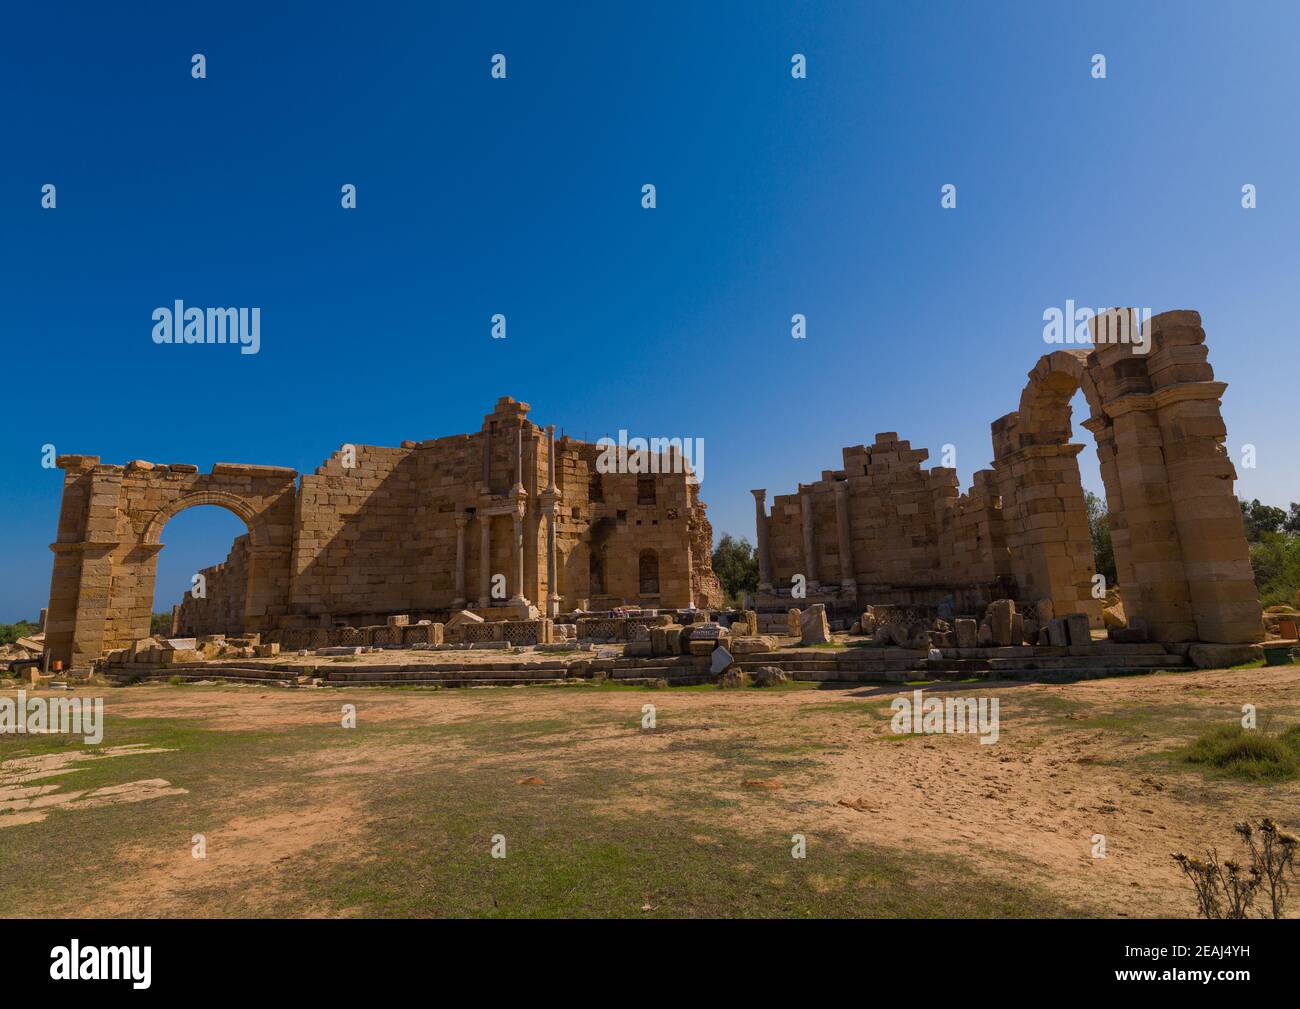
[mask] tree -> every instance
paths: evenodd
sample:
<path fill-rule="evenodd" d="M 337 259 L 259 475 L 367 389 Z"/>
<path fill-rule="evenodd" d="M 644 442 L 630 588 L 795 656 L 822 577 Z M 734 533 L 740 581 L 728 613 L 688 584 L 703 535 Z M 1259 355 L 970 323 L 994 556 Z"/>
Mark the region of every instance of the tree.
<path fill-rule="evenodd" d="M 1284 526 L 1284 530 L 1289 533 L 1295 535 L 1300 535 L 1300 503 L 1291 502 L 1289 514 Z"/>
<path fill-rule="evenodd" d="M 1085 501 L 1096 572 L 1105 578 L 1107 587 L 1114 587 L 1118 582 L 1108 514 L 1104 501 L 1092 491 L 1085 491 Z"/>
<path fill-rule="evenodd" d="M 1280 508 L 1262 504 L 1258 498 L 1250 502 L 1241 499 L 1240 504 L 1247 541 L 1251 543 L 1260 542 L 1265 534 L 1282 532 L 1284 526 L 1288 526 L 1292 517 L 1300 522 L 1300 513 L 1296 505 L 1292 504 L 1292 516 Z"/>
<path fill-rule="evenodd" d="M 756 591 L 758 583 L 758 559 L 753 546 L 746 539 L 736 539 L 727 533 L 718 543 L 714 550 L 712 558 L 713 569 L 729 600 L 739 600 L 745 592 Z"/>

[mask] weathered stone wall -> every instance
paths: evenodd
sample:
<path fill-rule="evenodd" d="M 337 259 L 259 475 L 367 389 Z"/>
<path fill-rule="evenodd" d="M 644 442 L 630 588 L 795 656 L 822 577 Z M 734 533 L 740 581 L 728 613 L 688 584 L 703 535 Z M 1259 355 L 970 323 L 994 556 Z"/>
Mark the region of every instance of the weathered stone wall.
<path fill-rule="evenodd" d="M 802 486 L 797 494 L 775 496 L 767 532 L 775 587 L 788 590 L 796 573 L 804 575 L 813 594 L 829 588 L 850 599 L 861 596 L 880 601 L 930 598 L 959 586 L 990 582 L 1007 571 L 1006 561 L 995 549 L 1002 535 L 1000 510 L 986 480 L 979 481 L 969 495 L 961 496 L 954 469 L 921 467 L 929 454 L 890 432 L 877 434 L 873 445 L 844 448 L 842 470 L 823 472 L 821 480 Z M 804 513 L 811 517 L 813 553 L 808 554 Z M 847 521 L 847 536 L 840 537 L 841 510 Z"/>
<path fill-rule="evenodd" d="M 1119 339 L 1126 309 L 1093 319 L 1094 349 L 1062 350 L 1044 356 L 1030 373 L 1017 410 L 992 423 L 993 468 L 976 472 L 971 493 L 960 496 L 953 470 L 920 468 L 927 454 L 890 434 L 878 435 L 874 446 L 845 449 L 844 467 L 773 501 L 771 516 L 765 515 L 765 490 L 755 490 L 761 592 L 787 592 L 794 574 L 806 576 L 810 595 L 857 602 L 891 602 L 941 591 L 973 602 L 981 584 L 993 598 L 1007 590 L 1026 605 L 1050 599 L 1056 614 L 1084 613 L 1099 627 L 1105 587 L 1097 583 L 1077 457 L 1083 446 L 1071 443 L 1071 398 L 1082 390 L 1091 413 L 1084 423 L 1096 439 L 1126 615 L 1160 641 L 1252 642 L 1263 638 L 1261 612 L 1237 500 L 1220 403 L 1226 385 L 1213 379 L 1198 313 L 1174 310 L 1151 318 L 1145 339 Z"/>
<path fill-rule="evenodd" d="M 178 609 L 175 630 L 176 635 L 185 637 L 203 634 L 239 634 L 244 628 L 249 570 L 250 540 L 246 534 L 236 538 L 225 561 L 202 570 L 204 595 L 197 598 L 192 591 L 186 592 Z"/>
<path fill-rule="evenodd" d="M 547 618 L 580 605 L 607 607 L 625 602 L 671 608 L 720 604 L 721 592 L 711 570 L 711 530 L 696 486 L 685 472 L 602 474 L 598 482 L 602 500 L 591 499 L 599 447 L 564 438 L 527 420 L 528 405 L 501 398 L 478 432 L 388 447 L 345 445 L 310 476 L 275 467 L 217 464 L 208 475 L 189 465 L 100 465 L 98 457 L 60 456 L 65 475 L 47 635 L 53 657 L 77 667 L 148 634 L 161 532 L 169 517 L 194 504 L 217 504 L 239 515 L 249 527 L 247 546 L 238 552 L 246 580 L 224 570 L 209 582 L 206 605 L 189 607 L 184 620 L 226 622 L 242 609 L 239 631 L 369 624 L 391 614 L 435 614 L 463 607 L 514 619 Z M 550 550 L 552 522 L 555 530 L 554 573 Z M 241 604 L 235 582 L 246 586 Z"/>

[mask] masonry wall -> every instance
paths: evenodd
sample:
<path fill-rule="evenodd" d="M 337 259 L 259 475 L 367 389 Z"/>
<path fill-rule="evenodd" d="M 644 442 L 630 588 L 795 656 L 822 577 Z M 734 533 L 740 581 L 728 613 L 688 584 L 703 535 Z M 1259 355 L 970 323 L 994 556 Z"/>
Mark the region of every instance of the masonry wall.
<path fill-rule="evenodd" d="M 243 629 L 249 571 L 250 539 L 246 534 L 236 538 L 225 561 L 199 571 L 204 577 L 204 596 L 198 599 L 190 592 L 186 592 L 180 605 L 177 623 L 177 633 L 183 637 L 201 634 L 239 634 Z"/>
<path fill-rule="evenodd" d="M 892 432 L 878 434 L 873 445 L 844 448 L 842 470 L 824 471 L 820 480 L 801 486 L 799 493 L 775 496 L 767 526 L 774 587 L 788 591 L 794 575 L 815 572 L 819 587 L 840 590 L 851 584 L 853 593 L 879 601 L 933 596 L 938 591 L 990 582 L 1007 573 L 1007 562 L 999 547 L 1003 542 L 1000 504 L 988 479 L 978 479 L 970 494 L 961 495 L 953 468 L 922 468 L 929 451 L 915 448 Z M 837 494 L 844 494 L 849 522 L 849 558 L 841 557 Z M 814 559 L 810 565 L 804 538 L 804 496 L 811 501 Z"/>

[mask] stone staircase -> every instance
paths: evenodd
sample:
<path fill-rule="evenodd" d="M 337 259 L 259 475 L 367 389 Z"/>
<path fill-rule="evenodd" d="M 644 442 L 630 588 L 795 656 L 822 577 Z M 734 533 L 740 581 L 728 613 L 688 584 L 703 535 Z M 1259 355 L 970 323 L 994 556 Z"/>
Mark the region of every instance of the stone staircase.
<path fill-rule="evenodd" d="M 1190 667 L 1187 659 L 1155 643 L 1127 644 L 1096 642 L 1090 645 L 1063 647 L 1031 646 L 942 650 L 943 659 L 931 660 L 926 651 L 895 648 L 789 649 L 738 656 L 736 665 L 750 673 L 765 665 L 779 666 L 796 680 L 837 682 L 986 679 L 1064 680 L 1093 678 Z"/>
<path fill-rule="evenodd" d="M 678 656 L 653 658 L 591 657 L 586 653 L 573 660 L 518 658 L 469 663 L 348 664 L 308 658 L 273 663 L 195 662 L 170 664 L 119 663 L 102 666 L 103 675 L 120 686 L 133 682 L 165 682 L 178 677 L 184 682 L 217 681 L 266 686 L 294 686 L 301 675 L 318 678 L 330 686 L 426 686 L 459 687 L 540 685 L 604 675 L 611 681 L 631 686 L 659 685 L 684 686 L 711 682 L 707 657 Z M 736 656 L 736 667 L 752 674 L 761 666 L 778 666 L 795 680 L 834 683 L 988 679 L 1073 680 L 1188 667 L 1188 660 L 1155 644 L 1097 643 L 1067 647 L 1032 646 L 973 649 L 944 649 L 942 659 L 930 659 L 925 651 L 892 647 L 792 648 Z"/>

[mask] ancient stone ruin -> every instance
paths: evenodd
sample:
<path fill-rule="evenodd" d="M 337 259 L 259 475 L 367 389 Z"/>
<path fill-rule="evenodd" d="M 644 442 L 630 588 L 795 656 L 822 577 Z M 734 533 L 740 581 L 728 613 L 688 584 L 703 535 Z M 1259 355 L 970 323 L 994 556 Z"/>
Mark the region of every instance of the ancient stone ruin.
<path fill-rule="evenodd" d="M 693 473 L 676 452 L 618 456 L 529 422 L 527 405 L 503 397 L 476 433 L 386 447 L 344 445 L 311 476 L 278 467 L 219 464 L 203 475 L 192 464 L 103 466 L 96 457 L 60 456 L 66 474 L 43 656 L 75 670 L 100 659 L 127 679 L 154 663 L 204 677 L 208 660 L 244 660 L 404 649 L 413 654 L 460 649 L 615 650 L 589 659 L 503 658 L 499 669 L 459 658 L 415 669 L 405 663 L 323 672 L 318 665 L 225 669 L 225 675 L 252 678 L 289 674 L 324 681 L 475 683 L 594 676 L 686 683 L 774 664 L 796 678 L 839 679 L 1097 672 L 1243 662 L 1265 635 L 1219 409 L 1225 385 L 1213 378 L 1198 314 L 1179 310 L 1152 318 L 1141 343 L 1109 338 L 1110 314 L 1094 320 L 1094 348 L 1050 352 L 1031 371 L 1017 410 L 992 424 L 993 461 L 962 494 L 953 468 L 921 468 L 928 454 L 890 432 L 843 451 L 842 466 L 766 506 L 766 491 L 755 490 L 759 581 L 755 610 L 717 612 L 724 600 L 711 566 L 712 533 Z M 148 638 L 160 537 L 171 516 L 200 503 L 224 506 L 247 523 L 225 562 L 203 571 L 206 590 L 175 609 L 171 638 Z M 1096 578 L 1069 404 L 1082 390 L 1099 454 L 1122 600 Z M 800 655 L 782 648 L 842 648 L 833 635 L 847 630 L 860 648 Z"/>
<path fill-rule="evenodd" d="M 389 617 L 440 622 L 463 610 L 495 620 L 551 620 L 562 612 L 607 610 L 625 605 L 667 609 L 717 606 L 722 592 L 710 566 L 712 533 L 694 476 L 677 460 L 659 456 L 600 473 L 601 446 L 556 435 L 528 420 L 529 405 L 502 397 L 477 432 L 388 447 L 345 445 L 311 475 L 280 467 L 219 463 L 206 475 L 189 464 L 101 464 L 97 456 L 66 455 L 57 460 L 65 473 L 46 639 L 49 658 L 74 669 L 149 636 L 160 537 L 169 519 L 186 508 L 213 503 L 236 513 L 248 526 L 225 563 L 205 572 L 206 596 L 186 601 L 176 615 L 177 632 L 248 633 L 384 624 Z"/>
<path fill-rule="evenodd" d="M 844 448 L 842 467 L 775 499 L 768 514 L 765 489 L 754 490 L 760 575 L 758 609 L 773 614 L 818 603 L 853 620 L 871 604 L 926 608 L 941 615 L 983 614 L 990 603 L 1006 597 L 1024 614 L 1050 607 L 1058 617 L 1083 613 L 1092 627 L 1100 627 L 1104 592 L 1097 594 L 1093 556 L 1077 459 L 1083 445 L 1071 442 L 1071 398 L 1082 389 L 1091 413 L 1082 423 L 1096 438 L 1123 603 L 1129 624 L 1161 642 L 1249 643 L 1263 640 L 1262 614 L 1233 482 L 1237 474 L 1224 446 L 1226 431 L 1219 404 L 1227 384 L 1214 380 L 1197 312 L 1173 311 L 1153 317 L 1144 344 L 1111 340 L 1106 315 L 1093 321 L 1094 349 L 1062 350 L 1044 356 L 1030 373 L 1017 410 L 992 423 L 993 467 L 976 473 L 969 493 L 960 493 L 955 469 L 920 467 L 929 454 L 892 433 L 877 434 L 873 445 Z M 792 595 L 797 575 L 806 584 L 806 598 Z"/>

